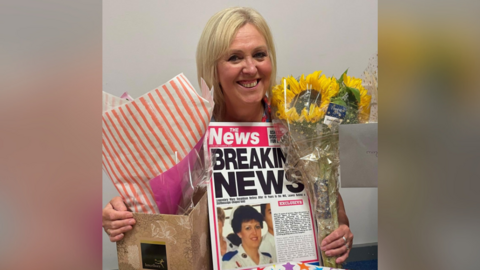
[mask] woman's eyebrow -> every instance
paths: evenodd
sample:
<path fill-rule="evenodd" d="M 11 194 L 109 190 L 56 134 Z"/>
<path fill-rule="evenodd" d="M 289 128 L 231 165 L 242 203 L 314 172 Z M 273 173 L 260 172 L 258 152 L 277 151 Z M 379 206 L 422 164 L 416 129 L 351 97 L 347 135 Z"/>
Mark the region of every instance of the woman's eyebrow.
<path fill-rule="evenodd" d="M 228 52 L 228 54 L 243 54 L 244 52 L 243 50 L 237 49 L 229 49 Z M 263 45 L 261 46 L 259 46 L 253 49 L 253 51 L 256 51 L 267 50 L 267 47 Z"/>
<path fill-rule="evenodd" d="M 243 54 L 243 51 L 241 50 L 235 49 L 231 49 L 233 50 L 229 50 L 227 53 L 228 55 L 233 54 Z"/>
<path fill-rule="evenodd" d="M 264 45 L 260 46 L 259 46 L 254 49 L 254 51 L 265 50 L 267 50 L 267 47 Z"/>

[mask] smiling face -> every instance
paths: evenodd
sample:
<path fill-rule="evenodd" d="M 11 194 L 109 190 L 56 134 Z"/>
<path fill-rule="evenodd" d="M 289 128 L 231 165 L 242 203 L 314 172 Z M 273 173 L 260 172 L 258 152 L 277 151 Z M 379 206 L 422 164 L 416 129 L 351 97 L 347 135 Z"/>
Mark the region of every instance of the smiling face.
<path fill-rule="evenodd" d="M 224 95 L 227 114 L 246 108 L 256 108 L 260 105 L 263 98 L 270 85 L 270 78 L 272 71 L 272 65 L 268 53 L 266 41 L 262 34 L 258 31 L 256 27 L 250 24 L 247 24 L 239 29 L 228 51 L 217 63 L 217 69 L 219 82 Z"/>
<path fill-rule="evenodd" d="M 241 238 L 242 242 L 242 245 L 249 248 L 258 248 L 260 244 L 262 239 L 261 234 L 261 229 L 262 229 L 259 222 L 255 220 L 249 220 L 251 221 L 242 222 L 241 231 L 236 234 Z"/>

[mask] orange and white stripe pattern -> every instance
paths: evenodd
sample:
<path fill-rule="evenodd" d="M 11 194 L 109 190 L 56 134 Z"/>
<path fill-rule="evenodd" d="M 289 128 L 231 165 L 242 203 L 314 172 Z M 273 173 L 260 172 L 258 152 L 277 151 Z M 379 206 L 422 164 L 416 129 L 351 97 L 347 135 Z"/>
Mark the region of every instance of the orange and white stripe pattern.
<path fill-rule="evenodd" d="M 113 95 L 105 92 L 102 92 L 102 113 L 106 111 L 110 110 L 114 108 L 130 102 L 130 101 Z"/>
<path fill-rule="evenodd" d="M 113 106 L 103 112 L 102 141 L 103 168 L 107 173 L 118 191 L 132 211 L 147 213 L 159 213 L 148 181 L 175 165 L 185 157 L 202 137 L 206 131 L 211 117 L 210 113 L 212 104 L 198 94 L 184 75 L 180 74 L 164 84 L 133 101 L 123 100 L 123 104 Z M 120 102 L 116 100 L 109 103 Z"/>

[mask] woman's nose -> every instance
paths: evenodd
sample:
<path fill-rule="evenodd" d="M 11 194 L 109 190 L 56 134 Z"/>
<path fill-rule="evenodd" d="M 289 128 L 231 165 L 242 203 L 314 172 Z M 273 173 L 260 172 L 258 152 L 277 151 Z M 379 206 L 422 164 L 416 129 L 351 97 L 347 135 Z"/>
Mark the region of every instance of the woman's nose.
<path fill-rule="evenodd" d="M 256 74 L 257 70 L 256 63 L 252 58 L 246 58 L 244 62 L 243 73 L 248 74 Z"/>

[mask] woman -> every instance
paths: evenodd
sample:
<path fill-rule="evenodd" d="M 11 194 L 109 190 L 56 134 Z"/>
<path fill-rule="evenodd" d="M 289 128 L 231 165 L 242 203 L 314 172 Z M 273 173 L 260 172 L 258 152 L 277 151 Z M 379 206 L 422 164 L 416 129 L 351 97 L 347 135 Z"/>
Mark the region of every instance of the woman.
<path fill-rule="evenodd" d="M 230 240 L 223 236 L 223 230 L 225 219 L 225 214 L 224 210 L 220 207 L 217 207 L 217 221 L 219 234 L 220 248 L 221 256 L 228 252 L 235 251 L 238 247 L 239 246 L 233 244 Z"/>
<path fill-rule="evenodd" d="M 260 248 L 261 251 L 269 252 L 272 256 L 273 263 L 277 262 L 276 253 L 275 241 L 273 223 L 270 203 L 266 204 L 261 204 L 261 213 L 267 225 L 268 230 L 262 237 L 262 242 Z"/>
<path fill-rule="evenodd" d="M 276 56 L 272 36 L 268 27 L 261 15 L 251 9 L 243 8 L 230 8 L 215 14 L 207 23 L 201 36 L 197 49 L 197 75 L 199 82 L 202 77 L 208 85 L 219 91 L 214 91 L 214 100 L 216 105 L 213 114 L 215 121 L 244 122 L 256 122 L 265 121 L 270 116 L 265 113 L 263 99 L 267 91 L 273 86 L 276 75 Z"/>
<path fill-rule="evenodd" d="M 212 121 L 245 122 L 270 122 L 270 116 L 266 93 L 270 91 L 276 77 L 276 55 L 272 36 L 268 26 L 262 16 L 252 8 L 240 8 L 236 7 L 223 10 L 214 15 L 207 23 L 201 36 L 197 49 L 197 74 L 199 82 L 202 77 L 209 86 L 215 88 L 214 97 L 215 105 Z M 343 263 L 348 256 L 353 239 L 353 235 L 350 230 L 342 199 L 339 193 L 339 207 L 338 214 L 340 227 L 324 239 L 321 244 L 321 249 L 326 251 L 327 256 L 339 256 L 336 263 Z M 103 209 L 103 226 L 113 243 L 123 238 L 123 234 L 131 229 L 135 222 L 120 197 L 116 197 Z"/>
<path fill-rule="evenodd" d="M 263 217 L 257 210 L 250 206 L 246 205 L 247 206 L 240 206 L 234 211 L 232 221 L 231 223 L 233 231 L 238 235 L 241 240 L 241 243 L 237 250 L 225 254 L 222 258 L 222 269 L 226 270 L 231 269 L 267 264 L 272 264 L 273 262 L 271 254 L 264 252 L 260 252 L 259 248 L 262 240 Z"/>

